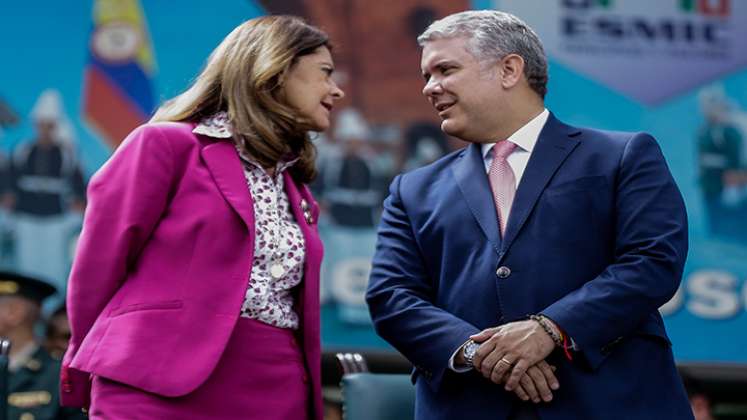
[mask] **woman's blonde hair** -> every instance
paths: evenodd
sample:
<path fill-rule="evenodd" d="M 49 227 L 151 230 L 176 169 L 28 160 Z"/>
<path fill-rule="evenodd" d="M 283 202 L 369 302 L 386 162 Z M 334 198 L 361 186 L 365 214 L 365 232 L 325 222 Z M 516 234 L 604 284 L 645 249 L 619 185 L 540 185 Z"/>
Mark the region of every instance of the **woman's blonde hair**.
<path fill-rule="evenodd" d="M 313 53 L 322 46 L 330 48 L 328 35 L 294 16 L 276 15 L 256 18 L 246 21 L 233 30 L 211 54 L 204 69 L 190 88 L 162 105 L 150 121 L 197 121 L 221 111 L 227 112 L 235 130 L 235 138 L 239 146 L 265 167 L 274 167 L 278 160 L 292 155 L 300 158 L 290 170 L 297 182 L 310 183 L 316 177 L 315 158 L 315 149 L 308 136 L 311 127 L 308 122 L 299 116 L 296 110 L 286 104 L 281 96 L 282 76 L 294 65 L 299 57 Z"/>

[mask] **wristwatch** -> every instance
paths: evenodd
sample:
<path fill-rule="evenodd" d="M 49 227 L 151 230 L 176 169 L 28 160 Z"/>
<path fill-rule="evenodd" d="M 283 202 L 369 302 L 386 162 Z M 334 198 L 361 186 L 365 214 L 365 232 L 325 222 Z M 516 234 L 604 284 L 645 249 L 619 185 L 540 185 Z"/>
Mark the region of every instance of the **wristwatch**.
<path fill-rule="evenodd" d="M 470 340 L 463 346 L 463 355 L 466 362 L 469 367 L 473 367 L 473 361 L 476 353 L 480 346 L 480 344 Z"/>

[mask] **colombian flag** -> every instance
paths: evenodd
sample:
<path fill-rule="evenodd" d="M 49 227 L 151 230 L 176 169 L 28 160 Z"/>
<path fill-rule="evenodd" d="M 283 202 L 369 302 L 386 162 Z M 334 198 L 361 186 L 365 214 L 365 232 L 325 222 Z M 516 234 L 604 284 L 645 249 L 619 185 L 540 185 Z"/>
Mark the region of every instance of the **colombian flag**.
<path fill-rule="evenodd" d="M 153 53 L 144 15 L 139 0 L 94 0 L 93 15 L 93 26 L 89 43 L 89 57 L 84 76 L 83 111 L 86 121 L 106 142 L 111 148 L 116 148 L 131 130 L 148 120 L 154 108 L 153 78 L 155 69 Z"/>

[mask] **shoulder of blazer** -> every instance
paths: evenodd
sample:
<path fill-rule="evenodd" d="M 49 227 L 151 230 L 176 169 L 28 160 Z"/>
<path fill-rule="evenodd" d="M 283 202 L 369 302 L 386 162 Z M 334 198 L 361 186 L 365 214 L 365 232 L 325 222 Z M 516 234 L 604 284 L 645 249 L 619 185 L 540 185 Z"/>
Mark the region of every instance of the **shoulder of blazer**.
<path fill-rule="evenodd" d="M 156 122 L 144 124 L 136 128 L 128 137 L 138 136 L 147 141 L 154 139 L 160 139 L 165 140 L 174 153 L 179 154 L 195 148 L 202 148 L 214 142 L 222 140 L 196 134 L 192 132 L 196 124 L 188 122 Z"/>
<path fill-rule="evenodd" d="M 192 132 L 194 128 L 194 123 L 186 122 L 155 122 L 145 124 L 138 128 L 148 132 L 157 132 L 162 136 L 166 137 L 172 142 L 186 142 L 195 143 L 199 141 L 200 136 Z"/>
<path fill-rule="evenodd" d="M 405 182 L 405 178 L 408 183 L 413 182 L 424 182 L 429 183 L 433 181 L 434 177 L 438 177 L 440 173 L 446 172 L 452 164 L 462 158 L 469 146 L 450 153 L 433 162 L 418 168 L 400 174 L 401 182 Z"/>
<path fill-rule="evenodd" d="M 652 137 L 650 134 L 643 132 L 619 131 L 598 129 L 586 127 L 574 127 L 577 133 L 575 137 L 581 141 L 604 147 L 623 147 L 632 139 L 638 136 L 647 136 Z"/>

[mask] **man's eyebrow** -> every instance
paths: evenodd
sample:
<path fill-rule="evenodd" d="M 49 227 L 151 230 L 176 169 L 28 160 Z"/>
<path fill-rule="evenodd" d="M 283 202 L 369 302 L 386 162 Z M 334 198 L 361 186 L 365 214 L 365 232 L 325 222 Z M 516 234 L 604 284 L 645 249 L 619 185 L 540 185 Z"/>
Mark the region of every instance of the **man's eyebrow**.
<path fill-rule="evenodd" d="M 447 66 L 456 65 L 458 64 L 458 62 L 452 59 L 443 58 L 443 59 L 438 60 L 428 66 L 427 67 L 427 68 L 421 71 L 426 72 L 428 67 L 429 68 L 438 68 Z"/>
<path fill-rule="evenodd" d="M 458 62 L 452 59 L 444 59 L 439 61 L 434 64 L 434 67 L 438 67 L 448 65 L 456 65 L 459 63 Z"/>
<path fill-rule="evenodd" d="M 428 78 L 426 77 L 429 76 L 429 69 L 433 68 L 437 69 L 449 66 L 458 66 L 459 64 L 458 62 L 452 59 L 443 58 L 436 61 L 434 63 L 429 65 L 425 68 L 421 68 L 421 73 L 424 78 Z"/>

